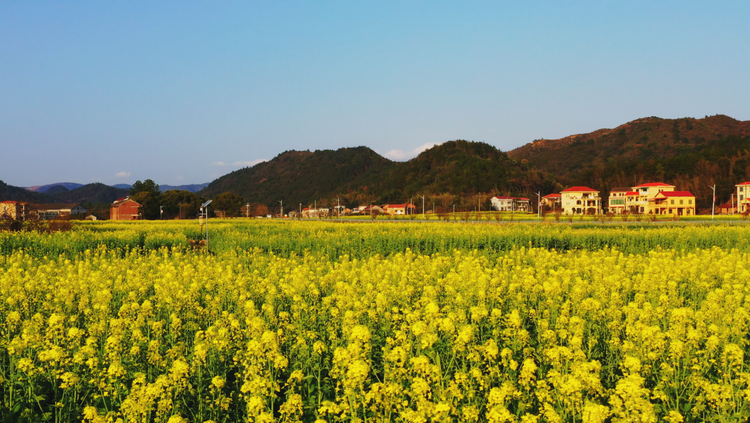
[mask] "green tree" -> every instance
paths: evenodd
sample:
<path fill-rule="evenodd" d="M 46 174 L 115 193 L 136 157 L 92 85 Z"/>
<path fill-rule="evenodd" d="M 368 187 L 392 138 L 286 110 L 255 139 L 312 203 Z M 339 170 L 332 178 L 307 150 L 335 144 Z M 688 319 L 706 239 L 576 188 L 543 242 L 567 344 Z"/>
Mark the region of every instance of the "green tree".
<path fill-rule="evenodd" d="M 159 219 L 160 215 L 159 210 L 159 198 L 160 196 L 151 192 L 143 191 L 130 196 L 132 199 L 141 205 L 139 212 L 143 219 Z"/>
<path fill-rule="evenodd" d="M 234 217 L 240 215 L 240 210 L 244 204 L 243 198 L 233 193 L 225 192 L 226 193 L 219 194 L 214 197 L 211 205 L 216 212 L 222 212 L 225 217 Z"/>
<path fill-rule="evenodd" d="M 130 190 L 130 195 L 134 196 L 139 193 L 144 192 L 150 193 L 157 197 L 161 194 L 159 186 L 152 179 L 147 179 L 142 182 L 139 180 L 135 182 Z"/>

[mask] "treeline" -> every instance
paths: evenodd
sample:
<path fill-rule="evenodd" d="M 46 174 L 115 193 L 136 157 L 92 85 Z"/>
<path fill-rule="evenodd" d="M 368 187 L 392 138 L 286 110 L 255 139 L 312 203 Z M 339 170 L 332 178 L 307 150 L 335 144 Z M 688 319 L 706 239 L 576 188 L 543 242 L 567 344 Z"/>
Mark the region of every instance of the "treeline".
<path fill-rule="evenodd" d="M 209 199 L 187 190 L 169 190 L 161 193 L 159 185 L 150 179 L 143 181 L 136 181 L 129 191 L 130 197 L 141 205 L 140 212 L 143 218 L 148 220 L 163 219 L 189 219 L 197 217 L 201 206 Z M 224 193 L 214 196 L 209 208 L 209 217 L 264 216 L 269 211 L 265 205 L 256 203 L 251 204 L 245 203 L 242 197 L 231 193 Z"/>

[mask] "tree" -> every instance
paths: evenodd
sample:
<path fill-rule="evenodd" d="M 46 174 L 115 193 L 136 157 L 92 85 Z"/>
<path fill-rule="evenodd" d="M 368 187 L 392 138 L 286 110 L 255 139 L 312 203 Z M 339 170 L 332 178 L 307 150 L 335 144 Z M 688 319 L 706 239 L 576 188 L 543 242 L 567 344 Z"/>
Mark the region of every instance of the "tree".
<path fill-rule="evenodd" d="M 143 192 L 150 193 L 157 197 L 161 194 L 159 186 L 152 179 L 147 179 L 142 182 L 140 180 L 135 182 L 130 190 L 130 195 L 134 196 L 139 193 Z"/>
<path fill-rule="evenodd" d="M 159 219 L 160 215 L 159 211 L 159 196 L 151 192 L 143 191 L 130 196 L 132 199 L 141 205 L 139 212 L 143 219 Z"/>
<path fill-rule="evenodd" d="M 179 218 L 192 218 L 196 216 L 201 205 L 205 200 L 193 192 L 182 190 L 170 190 L 165 192 L 161 195 L 160 202 L 164 209 L 165 218 L 179 216 Z"/>
<path fill-rule="evenodd" d="M 211 205 L 216 212 L 222 212 L 225 217 L 234 217 L 240 215 L 240 210 L 244 204 L 243 198 L 235 194 L 228 192 L 216 195 L 213 199 L 213 203 Z"/>

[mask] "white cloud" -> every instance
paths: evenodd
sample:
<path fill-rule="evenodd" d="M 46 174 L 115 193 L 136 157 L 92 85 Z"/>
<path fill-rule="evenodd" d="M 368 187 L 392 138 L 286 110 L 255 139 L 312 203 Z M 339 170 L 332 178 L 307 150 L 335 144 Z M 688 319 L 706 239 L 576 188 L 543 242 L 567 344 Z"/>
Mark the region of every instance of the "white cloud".
<path fill-rule="evenodd" d="M 220 167 L 251 167 L 260 163 L 268 161 L 265 159 L 256 159 L 258 160 L 246 161 L 238 161 L 231 163 L 220 161 L 215 162 L 211 163 L 211 166 Z"/>
<path fill-rule="evenodd" d="M 118 178 L 126 178 L 130 177 L 131 173 L 129 172 L 122 171 L 115 174 L 115 177 Z"/>
<path fill-rule="evenodd" d="M 398 149 L 394 149 L 389 151 L 385 153 L 380 153 L 385 157 L 392 160 L 399 161 L 405 161 L 415 157 L 422 152 L 435 146 L 439 145 L 439 143 L 426 143 L 414 149 L 409 151 L 405 151 Z"/>

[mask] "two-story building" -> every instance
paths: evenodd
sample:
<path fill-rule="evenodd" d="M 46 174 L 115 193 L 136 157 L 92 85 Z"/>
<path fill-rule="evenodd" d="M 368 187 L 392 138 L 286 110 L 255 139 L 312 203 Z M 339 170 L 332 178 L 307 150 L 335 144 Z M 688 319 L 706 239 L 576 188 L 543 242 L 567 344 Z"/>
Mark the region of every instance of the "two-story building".
<path fill-rule="evenodd" d="M 544 211 L 548 211 L 555 212 L 561 210 L 561 194 L 557 193 L 553 193 L 541 197 L 540 205 Z"/>
<path fill-rule="evenodd" d="M 601 214 L 601 203 L 599 191 L 585 186 L 575 186 L 561 191 L 561 198 L 562 212 L 565 214 Z"/>
<path fill-rule="evenodd" d="M 526 212 L 530 211 L 530 202 L 529 198 L 523 197 L 497 196 L 493 196 L 491 199 L 491 209 L 497 211 Z"/>
<path fill-rule="evenodd" d="M 654 200 L 649 213 L 662 215 L 663 214 L 682 216 L 690 216 L 695 215 L 695 196 L 691 193 L 687 191 L 662 191 L 655 194 Z"/>
<path fill-rule="evenodd" d="M 140 204 L 128 197 L 117 199 L 111 206 L 110 211 L 110 220 L 135 220 L 139 219 L 139 214 L 138 210 L 141 206 Z"/>

